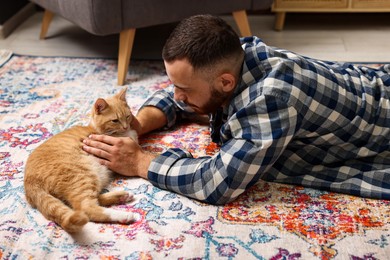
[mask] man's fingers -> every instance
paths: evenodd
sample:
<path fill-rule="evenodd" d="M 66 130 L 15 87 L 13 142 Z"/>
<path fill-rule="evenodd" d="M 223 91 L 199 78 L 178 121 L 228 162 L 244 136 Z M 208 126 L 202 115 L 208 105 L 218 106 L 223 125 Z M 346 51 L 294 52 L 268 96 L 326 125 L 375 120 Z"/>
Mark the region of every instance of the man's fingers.
<path fill-rule="evenodd" d="M 87 143 L 91 143 L 89 141 L 85 141 L 83 142 L 87 145 L 83 145 L 82 149 L 87 152 L 91 154 L 100 158 L 101 158 L 105 159 L 110 160 L 110 153 L 106 152 L 107 151 L 97 148 L 92 147 Z"/>
<path fill-rule="evenodd" d="M 96 139 L 92 139 L 88 138 L 89 139 L 84 139 L 83 142 L 86 145 L 90 147 L 100 149 L 109 152 L 112 145 L 105 143 Z M 100 139 L 100 136 L 99 137 Z"/>
<path fill-rule="evenodd" d="M 105 143 L 109 145 L 114 145 L 116 143 L 117 139 L 117 138 L 111 136 L 105 135 L 101 135 L 93 134 L 88 137 L 91 140 Z"/>
<path fill-rule="evenodd" d="M 110 168 L 111 162 L 107 160 L 101 159 L 98 160 L 100 164 L 105 166 L 109 168 Z"/>

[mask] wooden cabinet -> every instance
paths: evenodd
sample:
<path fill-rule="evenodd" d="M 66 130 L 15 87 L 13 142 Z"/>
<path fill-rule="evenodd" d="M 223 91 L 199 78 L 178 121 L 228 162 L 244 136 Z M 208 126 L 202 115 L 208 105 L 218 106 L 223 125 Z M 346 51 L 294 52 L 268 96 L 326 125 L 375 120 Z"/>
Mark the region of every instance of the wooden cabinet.
<path fill-rule="evenodd" d="M 34 5 L 27 0 L 14 0 L 10 1 L 0 1 L 0 40 L 5 38 L 20 24 L 26 20 L 29 16 L 35 12 Z"/>
<path fill-rule="evenodd" d="M 285 19 L 286 13 L 291 12 L 390 12 L 390 0 L 274 0 L 274 5 L 273 3 L 272 9 L 276 14 L 275 26 L 275 30 L 283 30 Z"/>
<path fill-rule="evenodd" d="M 14 0 L 12 1 L 1 1 L 0 4 L 0 25 L 1 25 L 15 14 L 25 6 L 28 4 L 28 0 Z"/>

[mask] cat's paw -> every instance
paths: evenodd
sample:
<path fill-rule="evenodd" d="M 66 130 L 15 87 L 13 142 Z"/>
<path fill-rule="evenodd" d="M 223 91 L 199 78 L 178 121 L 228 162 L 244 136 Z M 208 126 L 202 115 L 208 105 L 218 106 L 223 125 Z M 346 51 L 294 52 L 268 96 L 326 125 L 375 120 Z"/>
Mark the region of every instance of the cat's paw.
<path fill-rule="evenodd" d="M 137 219 L 135 218 L 133 213 L 126 212 L 126 214 L 123 214 L 122 219 L 118 221 L 119 223 L 124 224 L 128 224 L 136 222 Z"/>
<path fill-rule="evenodd" d="M 133 200 L 134 199 L 134 195 L 130 192 L 126 192 L 125 190 L 125 193 L 118 198 L 120 204 L 124 204 Z"/>
<path fill-rule="evenodd" d="M 133 200 L 134 196 L 133 194 L 127 191 L 113 191 L 99 195 L 99 204 L 103 206 L 107 206 L 117 204 L 124 204 Z"/>
<path fill-rule="evenodd" d="M 115 222 L 123 224 L 129 224 L 134 222 L 137 220 L 133 213 L 129 212 L 121 211 L 108 208 L 107 207 L 104 211 L 105 214 L 109 216 L 112 222 Z"/>

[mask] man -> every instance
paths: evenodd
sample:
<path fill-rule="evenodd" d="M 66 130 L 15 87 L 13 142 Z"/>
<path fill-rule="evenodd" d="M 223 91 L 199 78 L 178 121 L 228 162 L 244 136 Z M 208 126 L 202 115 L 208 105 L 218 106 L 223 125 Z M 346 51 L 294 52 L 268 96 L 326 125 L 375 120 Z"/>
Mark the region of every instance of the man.
<path fill-rule="evenodd" d="M 163 57 L 167 73 L 173 84 L 173 92 L 159 90 L 143 105 L 132 124 L 140 135 L 164 127 L 172 127 L 183 113 L 211 114 L 213 140 L 221 143 L 220 152 L 211 157 L 192 158 L 191 154 L 180 149 L 170 149 L 159 155 L 147 153 L 129 138 L 118 138 L 96 135 L 85 141 L 84 150 L 101 158 L 101 163 L 120 174 L 145 178 L 155 185 L 198 200 L 214 204 L 224 204 L 234 199 L 261 179 L 280 182 L 374 198 L 390 199 L 390 66 L 384 66 L 377 70 L 364 67 L 357 67 L 347 63 L 341 64 L 310 59 L 288 51 L 267 46 L 259 38 L 250 37 L 240 40 L 234 31 L 222 19 L 207 15 L 189 17 L 180 23 L 172 33 L 163 49 Z"/>

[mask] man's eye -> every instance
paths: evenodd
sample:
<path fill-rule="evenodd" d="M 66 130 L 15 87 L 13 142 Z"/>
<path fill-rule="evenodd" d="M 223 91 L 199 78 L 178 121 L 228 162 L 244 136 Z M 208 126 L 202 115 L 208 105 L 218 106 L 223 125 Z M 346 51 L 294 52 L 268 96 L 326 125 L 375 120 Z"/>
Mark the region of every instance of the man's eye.
<path fill-rule="evenodd" d="M 183 91 L 185 90 L 181 87 L 174 85 L 176 89 L 178 89 L 182 91 Z"/>

